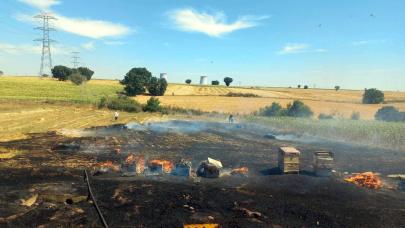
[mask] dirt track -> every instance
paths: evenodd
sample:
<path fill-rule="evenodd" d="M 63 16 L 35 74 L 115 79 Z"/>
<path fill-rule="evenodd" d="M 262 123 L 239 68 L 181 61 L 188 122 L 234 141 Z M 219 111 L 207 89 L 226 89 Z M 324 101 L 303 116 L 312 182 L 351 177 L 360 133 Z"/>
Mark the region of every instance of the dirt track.
<path fill-rule="evenodd" d="M 230 176 L 217 179 L 203 179 L 199 182 L 191 179 L 173 176 L 122 177 L 117 173 L 113 173 L 91 177 L 91 182 L 95 195 L 108 223 L 113 227 L 179 227 L 187 223 L 215 222 L 225 227 L 267 227 L 280 225 L 284 227 L 318 226 L 325 227 L 400 227 L 405 225 L 405 192 L 390 189 L 372 190 L 357 187 L 342 180 L 343 172 L 354 172 L 369 171 L 380 172 L 382 177 L 391 173 L 404 173 L 404 154 L 400 151 L 384 151 L 339 144 L 316 142 L 310 144 L 264 139 L 264 131 L 243 127 L 203 123 L 189 127 L 181 122 L 179 128 L 167 128 L 163 127 L 144 129 L 139 131 L 127 130 L 118 127 L 106 129 L 102 128 L 90 130 L 91 134 L 80 138 L 69 138 L 52 133 L 32 135 L 31 139 L 4 143 L 0 143 L 0 147 L 19 149 L 26 152 L 13 158 L 1 161 L 0 171 L 1 191 L 6 193 L 0 196 L 0 226 L 17 227 L 34 227 L 42 225 L 46 227 L 65 226 L 102 226 L 92 205 L 83 199 L 70 205 L 65 203 L 65 199 L 87 195 L 82 170 L 90 167 L 97 162 L 109 160 L 120 162 L 130 152 L 141 155 L 145 155 L 148 159 L 157 158 L 175 161 L 185 157 L 193 161 L 193 167 L 209 156 L 221 160 L 225 167 L 234 168 L 242 166 L 249 166 L 249 177 Z M 300 175 L 278 175 L 276 167 L 277 148 L 282 145 L 293 145 L 302 151 Z M 337 174 L 331 178 L 320 178 L 312 175 L 312 152 L 320 148 L 331 149 L 335 152 Z M 19 205 L 19 199 L 25 199 L 34 194 L 39 194 L 37 203 L 29 207 Z M 80 145 L 80 148 L 60 149 L 54 145 L 69 144 Z M 117 155 L 113 151 L 117 146 L 121 146 L 121 154 Z M 259 213 L 248 217 L 246 210 Z M 182 131 L 185 125 L 187 131 Z"/>

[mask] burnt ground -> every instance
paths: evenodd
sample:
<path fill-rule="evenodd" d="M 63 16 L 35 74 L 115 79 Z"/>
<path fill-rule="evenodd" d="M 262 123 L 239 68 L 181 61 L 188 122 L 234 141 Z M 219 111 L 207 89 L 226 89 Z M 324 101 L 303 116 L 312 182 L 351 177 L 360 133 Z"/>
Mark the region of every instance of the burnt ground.
<path fill-rule="evenodd" d="M 165 159 L 175 162 L 183 158 L 191 160 L 195 169 L 199 162 L 210 157 L 221 160 L 226 168 L 249 167 L 249 177 L 227 176 L 215 179 L 178 177 L 170 175 L 124 177 L 114 172 L 89 177 L 97 201 L 110 227 L 180 227 L 184 224 L 197 223 L 217 223 L 225 227 L 405 227 L 405 193 L 397 187 L 398 182 L 384 177 L 393 173 L 405 173 L 405 151 L 392 151 L 319 141 L 306 142 L 273 140 L 264 138 L 265 130 L 246 126 L 228 125 L 209 123 L 190 124 L 182 122 L 174 122 L 175 127 L 160 126 L 147 128 L 135 126 L 138 130 L 124 129 L 120 126 L 90 129 L 81 137 L 71 138 L 51 132 L 44 134 L 32 134 L 30 139 L 0 143 L 0 147 L 25 151 L 14 158 L 1 160 L 0 175 L 0 227 L 102 227 L 92 203 L 86 200 L 87 190 L 83 177 L 83 168 L 93 172 L 93 164 L 109 160 L 119 163 L 130 153 L 144 156 L 148 159 Z M 296 146 L 301 152 L 301 173 L 297 175 L 280 175 L 277 170 L 277 148 L 284 145 Z M 331 149 L 335 154 L 335 176 L 328 178 L 315 177 L 312 173 L 312 153 L 319 149 Z M 387 186 L 379 190 L 365 189 L 343 181 L 344 172 L 360 172 L 364 171 L 379 172 Z M 38 198 L 32 206 L 22 206 L 20 200 L 38 194 Z M 115 148 L 121 148 L 121 155 L 114 152 Z"/>

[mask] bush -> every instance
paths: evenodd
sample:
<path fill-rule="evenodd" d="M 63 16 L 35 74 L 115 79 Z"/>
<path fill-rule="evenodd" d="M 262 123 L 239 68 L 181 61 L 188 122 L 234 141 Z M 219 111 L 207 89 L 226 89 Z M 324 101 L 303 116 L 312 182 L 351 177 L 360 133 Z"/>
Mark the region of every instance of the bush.
<path fill-rule="evenodd" d="M 225 77 L 224 80 L 224 84 L 225 82 L 226 86 L 229 86 L 233 81 L 233 79 L 229 77 Z"/>
<path fill-rule="evenodd" d="M 108 98 L 102 97 L 99 102 L 98 105 L 99 108 L 107 107 L 108 109 L 125 111 L 130 112 L 141 112 L 142 110 L 142 105 L 140 104 L 136 101 L 125 96 L 118 96 L 120 97 Z"/>
<path fill-rule="evenodd" d="M 370 89 L 365 89 L 365 91 L 363 95 L 363 99 L 362 100 L 363 104 L 376 104 L 383 103 L 384 101 L 384 93 L 381 91 L 374 88 Z"/>
<path fill-rule="evenodd" d="M 135 96 L 144 93 L 145 91 L 146 86 L 148 85 L 150 81 L 152 76 L 150 72 L 145 68 L 132 68 L 124 77 L 124 78 L 120 83 L 124 85 L 125 85 L 124 90 L 127 96 Z"/>
<path fill-rule="evenodd" d="M 84 82 L 86 81 L 86 77 L 84 76 L 79 73 L 74 73 L 69 76 L 69 80 L 73 82 L 76 85 L 80 85 Z"/>
<path fill-rule="evenodd" d="M 160 105 L 160 101 L 156 98 L 155 97 L 151 97 L 147 102 L 148 103 L 144 106 L 143 110 L 146 112 L 158 112 L 163 111 L 163 109 Z"/>
<path fill-rule="evenodd" d="M 280 104 L 276 102 L 273 102 L 271 106 L 267 106 L 260 110 L 260 115 L 265 116 L 281 116 L 285 114 L 285 112 Z"/>
<path fill-rule="evenodd" d="M 360 113 L 358 112 L 353 112 L 351 116 L 351 120 L 360 120 Z"/>
<path fill-rule="evenodd" d="M 334 116 L 330 114 L 326 114 L 322 113 L 318 115 L 318 119 L 320 120 L 333 119 L 334 117 Z"/>
<path fill-rule="evenodd" d="M 166 79 L 162 78 L 159 79 L 155 77 L 152 77 L 147 87 L 149 92 L 152 96 L 163 96 L 165 92 L 167 87 L 167 83 Z"/>
<path fill-rule="evenodd" d="M 378 120 L 393 122 L 400 121 L 405 121 L 405 112 L 399 112 L 395 107 L 391 106 L 386 106 L 381 108 L 376 112 L 375 117 L 375 119 Z"/>
<path fill-rule="evenodd" d="M 220 84 L 218 80 L 214 80 L 210 83 L 213 85 L 219 85 Z"/>
<path fill-rule="evenodd" d="M 224 96 L 233 97 L 260 97 L 256 94 L 250 93 L 239 93 L 230 92 Z"/>
<path fill-rule="evenodd" d="M 82 75 L 85 76 L 87 80 L 90 80 L 92 76 L 94 73 L 95 72 L 86 67 L 79 67 L 78 69 L 77 67 L 77 71 Z"/>
<path fill-rule="evenodd" d="M 308 89 L 309 87 L 306 85 L 304 85 L 304 89 Z"/>
<path fill-rule="evenodd" d="M 56 66 L 51 69 L 52 75 L 53 77 L 59 79 L 57 80 L 63 81 L 68 80 L 69 76 L 73 73 L 72 69 L 69 68 L 65 66 L 59 65 L 57 66 Z"/>
<path fill-rule="evenodd" d="M 185 79 L 185 83 L 190 84 L 191 84 L 192 80 L 191 79 L 187 79 L 186 81 Z"/>
<path fill-rule="evenodd" d="M 311 117 L 313 114 L 312 110 L 306 105 L 302 102 L 298 100 L 297 100 L 292 103 L 293 104 L 288 104 L 286 109 L 282 108 L 282 107 L 279 103 L 273 102 L 271 106 L 268 106 L 263 108 L 259 110 L 258 114 L 264 116 L 280 116 L 301 117 Z"/>
<path fill-rule="evenodd" d="M 312 110 L 306 105 L 301 101 L 297 100 L 295 100 L 292 105 L 290 103 L 287 107 L 287 115 L 293 117 L 311 117 L 313 114 Z"/>

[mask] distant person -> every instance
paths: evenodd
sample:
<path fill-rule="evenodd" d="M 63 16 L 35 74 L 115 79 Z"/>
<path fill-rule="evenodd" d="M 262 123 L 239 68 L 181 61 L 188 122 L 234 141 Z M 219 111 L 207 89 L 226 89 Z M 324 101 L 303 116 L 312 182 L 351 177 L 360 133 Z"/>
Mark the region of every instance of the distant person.
<path fill-rule="evenodd" d="M 114 114 L 114 118 L 116 122 L 117 121 L 119 116 L 119 114 L 117 110 Z"/>
<path fill-rule="evenodd" d="M 233 124 L 234 122 L 234 118 L 232 114 L 231 114 L 228 119 L 229 120 L 229 124 Z"/>

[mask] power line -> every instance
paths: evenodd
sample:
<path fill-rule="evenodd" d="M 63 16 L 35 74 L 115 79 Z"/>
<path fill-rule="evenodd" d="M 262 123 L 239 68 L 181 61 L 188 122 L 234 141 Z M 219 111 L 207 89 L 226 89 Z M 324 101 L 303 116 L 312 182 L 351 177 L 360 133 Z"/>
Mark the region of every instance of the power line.
<path fill-rule="evenodd" d="M 80 53 L 80 52 L 75 51 L 70 53 L 72 53 L 72 60 L 73 68 L 77 68 L 78 67 L 80 62 L 77 60 L 81 58 L 78 56 Z"/>
<path fill-rule="evenodd" d="M 42 31 L 42 38 L 36 39 L 33 41 L 37 41 L 42 42 L 42 53 L 41 58 L 40 73 L 39 71 L 40 77 L 44 75 L 45 71 L 44 71 L 46 67 L 49 67 L 49 73 L 51 72 L 52 66 L 51 45 L 52 42 L 56 42 L 54 40 L 50 39 L 50 31 L 55 31 L 55 29 L 49 26 L 49 20 L 56 20 L 56 18 L 51 15 L 47 13 L 44 12 L 40 14 L 33 17 L 42 20 L 42 26 L 33 28 Z"/>

